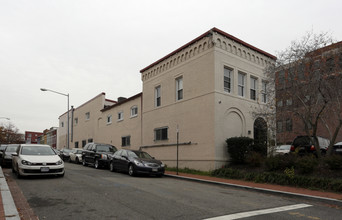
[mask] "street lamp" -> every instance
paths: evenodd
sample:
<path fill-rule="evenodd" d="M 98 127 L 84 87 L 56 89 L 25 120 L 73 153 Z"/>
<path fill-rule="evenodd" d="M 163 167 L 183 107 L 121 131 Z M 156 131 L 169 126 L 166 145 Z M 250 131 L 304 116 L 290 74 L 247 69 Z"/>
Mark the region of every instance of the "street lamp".
<path fill-rule="evenodd" d="M 41 91 L 48 91 L 59 94 L 65 96 L 67 96 L 67 149 L 69 149 L 69 94 L 66 94 L 51 90 L 50 89 L 40 88 Z"/>

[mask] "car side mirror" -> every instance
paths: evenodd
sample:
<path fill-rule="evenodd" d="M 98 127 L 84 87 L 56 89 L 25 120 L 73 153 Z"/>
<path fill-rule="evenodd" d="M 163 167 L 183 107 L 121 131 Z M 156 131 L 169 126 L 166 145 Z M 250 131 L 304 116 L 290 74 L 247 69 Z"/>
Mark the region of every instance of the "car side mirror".
<path fill-rule="evenodd" d="M 14 156 L 18 156 L 18 154 L 17 153 L 13 153 L 10 155 Z"/>

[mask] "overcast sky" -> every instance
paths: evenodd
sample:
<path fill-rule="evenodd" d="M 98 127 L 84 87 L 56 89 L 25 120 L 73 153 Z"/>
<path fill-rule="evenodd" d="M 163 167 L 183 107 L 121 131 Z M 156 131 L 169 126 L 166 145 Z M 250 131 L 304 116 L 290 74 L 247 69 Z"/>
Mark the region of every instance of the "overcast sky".
<path fill-rule="evenodd" d="M 338 0 L 289 0 L 285 1 L 265 0 L 236 1 L 222 0 L 174 0 L 170 1 L 162 0 L 122 0 L 0 0 L 0 124 L 9 122 L 1 117 L 7 117 L 21 132 L 30 131 L 42 132 L 46 128 L 58 126 L 58 117 L 67 110 L 67 97 L 49 92 L 41 92 L 40 87 L 70 94 L 70 105 L 77 107 L 102 92 L 106 92 L 106 98 L 116 100 L 118 96 L 130 97 L 142 91 L 140 70 L 214 27 L 218 28 L 248 43 L 274 55 L 288 47 L 292 40 L 300 39 L 307 31 L 312 30 L 316 33 L 327 32 L 337 41 L 342 41 L 342 1 Z"/>

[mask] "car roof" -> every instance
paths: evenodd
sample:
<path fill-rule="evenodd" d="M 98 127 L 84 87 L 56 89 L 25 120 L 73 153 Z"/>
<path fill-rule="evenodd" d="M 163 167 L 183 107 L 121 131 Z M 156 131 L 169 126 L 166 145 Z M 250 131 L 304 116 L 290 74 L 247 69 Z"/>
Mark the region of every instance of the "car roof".
<path fill-rule="evenodd" d="M 334 145 L 342 145 L 342 142 L 337 142 L 339 143 L 335 143 Z"/>
<path fill-rule="evenodd" d="M 22 147 L 27 146 L 35 146 L 48 147 L 52 147 L 50 145 L 40 144 L 21 144 Z"/>

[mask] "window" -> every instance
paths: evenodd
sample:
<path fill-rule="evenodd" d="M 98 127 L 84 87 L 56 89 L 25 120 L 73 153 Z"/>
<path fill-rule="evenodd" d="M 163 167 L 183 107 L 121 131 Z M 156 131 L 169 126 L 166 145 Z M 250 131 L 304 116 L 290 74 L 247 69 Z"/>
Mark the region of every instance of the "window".
<path fill-rule="evenodd" d="M 168 129 L 167 127 L 165 128 L 158 128 L 154 130 L 155 136 L 155 141 L 162 140 L 167 140 L 168 138 Z"/>
<path fill-rule="evenodd" d="M 239 72 L 238 77 L 238 95 L 244 97 L 245 95 L 245 74 Z"/>
<path fill-rule="evenodd" d="M 74 121 L 75 125 L 79 124 L 78 123 L 78 118 L 75 118 Z"/>
<path fill-rule="evenodd" d="M 292 98 L 290 98 L 286 100 L 286 106 L 291 106 L 292 104 Z"/>
<path fill-rule="evenodd" d="M 107 124 L 111 124 L 112 122 L 112 115 L 108 115 L 107 118 Z"/>
<path fill-rule="evenodd" d="M 277 102 L 277 107 L 282 107 L 283 106 L 283 102 L 284 101 L 280 100 L 278 101 Z"/>
<path fill-rule="evenodd" d="M 124 118 L 123 112 L 122 111 L 118 113 L 118 118 L 117 119 L 118 121 L 122 121 Z"/>
<path fill-rule="evenodd" d="M 157 86 L 155 89 L 155 106 L 157 107 L 161 106 L 161 86 Z"/>
<path fill-rule="evenodd" d="M 131 117 L 134 117 L 138 115 L 138 107 L 137 106 L 133 106 L 131 109 Z"/>
<path fill-rule="evenodd" d="M 64 122 L 61 122 L 61 127 L 64 127 Z"/>
<path fill-rule="evenodd" d="M 82 140 L 82 149 L 86 144 L 86 140 Z"/>
<path fill-rule="evenodd" d="M 88 143 L 92 143 L 93 141 L 92 137 L 91 139 L 90 137 L 88 140 Z"/>
<path fill-rule="evenodd" d="M 89 120 L 90 118 L 90 112 L 88 112 L 84 114 L 86 115 L 85 116 L 86 120 Z"/>
<path fill-rule="evenodd" d="M 231 92 L 232 84 L 231 86 L 232 78 L 233 70 L 229 68 L 225 67 L 224 68 L 224 91 L 229 93 Z"/>
<path fill-rule="evenodd" d="M 182 100 L 183 98 L 183 79 L 184 78 L 180 77 L 176 79 L 176 100 Z"/>
<path fill-rule="evenodd" d="M 292 131 L 292 120 L 291 119 L 287 119 L 286 122 L 286 131 Z"/>
<path fill-rule="evenodd" d="M 122 147 L 129 146 L 130 146 L 130 136 L 124 136 L 126 137 L 122 137 Z"/>
<path fill-rule="evenodd" d="M 79 142 L 77 142 L 79 141 L 75 142 L 75 148 L 78 148 L 79 146 Z"/>
<path fill-rule="evenodd" d="M 263 81 L 262 84 L 262 89 L 261 93 L 262 97 L 262 102 L 265 103 L 267 102 L 267 82 Z"/>
<path fill-rule="evenodd" d="M 252 77 L 249 79 L 251 80 L 250 91 L 250 99 L 255 100 L 257 99 L 257 92 L 256 94 L 257 88 L 257 79 Z"/>
<path fill-rule="evenodd" d="M 279 133 L 283 131 L 283 122 L 281 121 L 277 121 L 277 132 Z"/>

